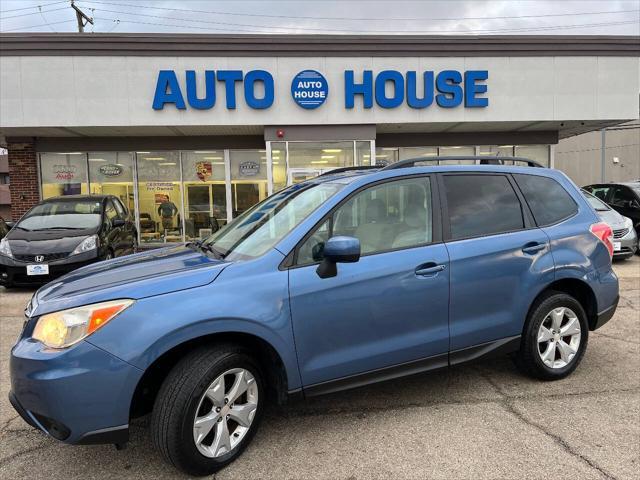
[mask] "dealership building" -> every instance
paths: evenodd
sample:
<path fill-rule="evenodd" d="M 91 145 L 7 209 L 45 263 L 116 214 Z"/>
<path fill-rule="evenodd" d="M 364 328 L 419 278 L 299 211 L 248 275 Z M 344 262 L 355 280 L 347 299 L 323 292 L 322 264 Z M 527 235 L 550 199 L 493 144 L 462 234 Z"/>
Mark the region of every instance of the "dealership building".
<path fill-rule="evenodd" d="M 0 144 L 8 150 L 12 218 L 16 219 L 41 199 L 67 194 L 98 193 L 116 195 L 135 213 L 140 243 L 151 246 L 203 237 L 277 190 L 336 168 L 387 164 L 406 158 L 463 155 L 527 157 L 548 166 L 555 166 L 555 147 L 560 139 L 638 119 L 640 91 L 640 37 L 621 36 L 402 36 L 110 34 L 28 34 L 0 34 Z M 160 209 L 168 203 L 175 205 L 171 222 L 161 220 Z"/>

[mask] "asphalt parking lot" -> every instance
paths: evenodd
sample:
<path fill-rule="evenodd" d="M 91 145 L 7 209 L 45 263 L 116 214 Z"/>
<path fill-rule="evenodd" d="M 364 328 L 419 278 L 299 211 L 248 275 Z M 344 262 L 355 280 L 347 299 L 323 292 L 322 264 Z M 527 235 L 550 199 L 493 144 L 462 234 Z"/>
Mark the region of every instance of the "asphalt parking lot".
<path fill-rule="evenodd" d="M 578 370 L 568 379 L 547 384 L 521 376 L 508 358 L 408 378 L 320 398 L 283 409 L 271 407 L 254 441 L 240 459 L 214 477 L 218 479 L 285 478 L 361 479 L 366 478 L 582 478 L 628 479 L 640 476 L 640 256 L 614 265 L 621 281 L 621 301 L 615 317 L 601 329 L 590 334 L 588 350 Z M 8 354 L 23 322 L 22 311 L 32 291 L 19 290 L 8 292 L 0 287 L 0 478 L 62 478 L 103 479 L 182 478 L 151 449 L 146 417 L 133 422 L 131 442 L 126 450 L 118 452 L 111 446 L 67 446 L 52 440 L 25 424 L 12 409 L 7 399 L 9 389 Z"/>

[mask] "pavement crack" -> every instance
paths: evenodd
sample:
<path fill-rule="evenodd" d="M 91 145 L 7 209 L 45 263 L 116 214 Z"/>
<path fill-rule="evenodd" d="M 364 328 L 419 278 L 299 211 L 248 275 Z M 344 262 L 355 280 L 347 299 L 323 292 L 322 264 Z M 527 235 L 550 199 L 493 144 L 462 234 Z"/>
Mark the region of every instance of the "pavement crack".
<path fill-rule="evenodd" d="M 24 450 L 15 453 L 1 459 L 0 460 L 0 467 L 6 464 L 11 462 L 16 459 L 34 452 L 40 450 L 46 449 L 51 447 L 56 444 L 53 444 L 46 442 L 37 446 Z"/>
<path fill-rule="evenodd" d="M 597 471 L 605 478 L 608 480 L 617 480 L 616 477 L 605 470 L 592 460 L 577 451 L 560 436 L 548 430 L 541 425 L 529 419 L 514 405 L 512 401 L 507 400 L 503 402 L 505 409 L 522 422 L 531 427 L 532 427 L 541 432 L 550 438 L 558 445 L 569 454 L 576 458 Z"/>
<path fill-rule="evenodd" d="M 15 415 L 4 422 L 4 423 L 0 429 L 0 433 L 5 431 L 7 429 L 11 422 L 12 422 L 18 418 L 19 418 L 19 415 Z"/>

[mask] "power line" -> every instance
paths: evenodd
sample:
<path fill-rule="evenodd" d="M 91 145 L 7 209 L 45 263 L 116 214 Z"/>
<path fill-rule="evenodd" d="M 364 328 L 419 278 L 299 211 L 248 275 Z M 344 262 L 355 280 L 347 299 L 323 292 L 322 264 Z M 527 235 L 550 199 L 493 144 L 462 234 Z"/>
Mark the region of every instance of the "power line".
<path fill-rule="evenodd" d="M 190 13 L 199 13 L 247 17 L 300 19 L 319 20 L 371 21 L 449 21 L 472 20 L 512 19 L 525 18 L 537 18 L 554 17 L 609 14 L 640 12 L 640 9 L 636 9 L 612 11 L 583 12 L 571 13 L 507 16 L 485 17 L 444 17 L 438 18 L 420 17 L 396 18 L 336 17 L 300 16 L 241 13 L 188 9 L 184 9 L 137 4 L 115 3 L 96 0 L 77 0 L 83 3 L 91 3 L 114 6 L 140 8 Z"/>
<path fill-rule="evenodd" d="M 65 21 L 53 22 L 46 24 L 41 24 L 22 27 L 10 29 L 4 29 L 1 31 L 6 32 L 7 32 L 23 30 L 38 27 L 43 27 L 49 25 L 54 25 L 68 23 L 72 22 L 76 22 L 76 20 L 67 20 Z"/>
<path fill-rule="evenodd" d="M 6 13 L 10 12 L 27 10 L 29 9 L 36 8 L 39 6 L 33 5 L 35 6 L 24 7 L 13 9 L 5 10 L 1 10 L 1 13 Z M 40 7 L 44 7 L 57 4 L 63 3 L 67 3 L 67 0 L 60 0 L 62 1 L 57 1 L 48 3 L 46 4 L 40 5 Z"/>
<path fill-rule="evenodd" d="M 0 16 L 0 20 L 4 21 L 5 20 L 13 18 L 35 15 L 42 12 L 42 10 L 39 10 L 39 11 L 21 14 L 9 16 Z M 59 8 L 52 9 L 48 10 L 45 10 L 44 13 L 53 12 L 61 10 L 65 10 L 69 7 L 61 7 Z M 41 8 L 44 6 L 35 6 L 37 7 L 32 7 L 35 8 Z"/>
<path fill-rule="evenodd" d="M 204 20 L 198 20 L 147 14 L 126 12 L 96 8 L 96 11 L 141 17 L 157 18 L 164 20 L 174 20 L 182 22 L 218 25 L 267 30 L 296 31 L 330 32 L 351 33 L 357 32 L 360 33 L 398 33 L 398 30 L 376 30 L 332 29 L 309 27 L 291 27 L 233 23 Z M 409 33 L 437 33 L 441 34 L 462 33 L 489 33 L 512 32 L 529 32 L 565 29 L 586 28 L 632 24 L 638 23 L 634 21 L 620 21 L 616 22 L 603 22 L 588 24 L 584 24 L 553 26 L 523 27 L 515 28 L 493 29 L 478 29 L 460 30 L 455 32 L 450 30 L 409 30 L 403 29 L 400 33 L 404 34 Z M 134 21 L 134 20 L 121 20 L 122 23 L 135 23 L 151 25 L 177 27 L 182 27 L 198 29 L 213 29 L 227 31 L 238 31 L 234 29 L 214 27 L 210 28 L 192 25 L 181 25 Z"/>
<path fill-rule="evenodd" d="M 51 26 L 45 17 L 42 11 L 41 7 L 37 7 L 39 8 L 39 12 L 42 19 L 47 25 L 51 31 L 55 33 L 55 29 Z"/>

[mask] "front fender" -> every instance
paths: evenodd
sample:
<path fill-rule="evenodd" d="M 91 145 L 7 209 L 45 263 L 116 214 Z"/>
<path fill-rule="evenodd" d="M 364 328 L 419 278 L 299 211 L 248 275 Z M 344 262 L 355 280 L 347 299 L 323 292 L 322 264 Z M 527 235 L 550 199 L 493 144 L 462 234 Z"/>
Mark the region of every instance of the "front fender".
<path fill-rule="evenodd" d="M 275 269 L 249 274 L 245 271 L 250 265 L 238 264 L 224 270 L 215 282 L 207 285 L 139 300 L 124 312 L 90 337 L 88 341 L 136 367 L 145 370 L 162 355 L 180 344 L 205 336 L 220 333 L 241 333 L 256 336 L 271 345 L 280 357 L 286 370 L 289 390 L 301 387 L 295 351 L 288 297 L 288 272 Z"/>

